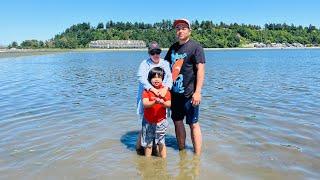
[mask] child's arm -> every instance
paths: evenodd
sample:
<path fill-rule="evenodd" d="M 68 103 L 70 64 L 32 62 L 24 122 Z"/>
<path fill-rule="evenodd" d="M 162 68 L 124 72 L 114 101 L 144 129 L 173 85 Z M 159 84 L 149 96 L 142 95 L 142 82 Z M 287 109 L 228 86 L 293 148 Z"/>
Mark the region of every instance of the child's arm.
<path fill-rule="evenodd" d="M 150 101 L 149 98 L 143 98 L 143 102 L 144 108 L 149 108 L 156 104 L 156 100 Z"/>
<path fill-rule="evenodd" d="M 166 108 L 170 108 L 171 106 L 171 100 L 166 100 L 168 101 L 164 101 L 162 104 L 163 107 Z"/>

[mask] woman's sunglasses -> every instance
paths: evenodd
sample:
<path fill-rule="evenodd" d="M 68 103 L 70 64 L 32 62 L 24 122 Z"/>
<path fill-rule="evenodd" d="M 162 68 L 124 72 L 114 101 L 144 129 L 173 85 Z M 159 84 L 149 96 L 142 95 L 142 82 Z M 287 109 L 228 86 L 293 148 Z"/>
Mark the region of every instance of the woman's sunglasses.
<path fill-rule="evenodd" d="M 150 55 L 152 55 L 152 56 L 156 54 L 159 55 L 161 52 L 161 50 L 156 50 L 158 51 L 152 51 L 151 50 Z"/>

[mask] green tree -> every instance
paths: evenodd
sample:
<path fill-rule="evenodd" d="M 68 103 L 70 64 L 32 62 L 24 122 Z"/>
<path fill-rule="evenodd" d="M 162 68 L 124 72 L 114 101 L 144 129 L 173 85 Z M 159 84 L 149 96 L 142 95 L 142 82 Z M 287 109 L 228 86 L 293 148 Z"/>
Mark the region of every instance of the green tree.
<path fill-rule="evenodd" d="M 104 25 L 101 21 L 99 24 L 98 22 L 97 29 L 104 29 Z"/>
<path fill-rule="evenodd" d="M 15 41 L 14 40 L 11 44 L 11 47 L 15 47 L 14 48 L 18 46 L 18 43 Z"/>

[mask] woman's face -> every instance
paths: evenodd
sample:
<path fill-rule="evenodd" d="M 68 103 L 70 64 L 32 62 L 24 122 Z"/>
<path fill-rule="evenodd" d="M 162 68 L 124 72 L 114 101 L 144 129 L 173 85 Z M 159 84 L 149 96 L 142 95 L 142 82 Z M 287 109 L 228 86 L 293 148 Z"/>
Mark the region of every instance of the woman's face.
<path fill-rule="evenodd" d="M 160 60 L 161 56 L 161 50 L 153 50 L 149 52 L 149 55 L 152 61 L 156 64 L 158 64 Z"/>

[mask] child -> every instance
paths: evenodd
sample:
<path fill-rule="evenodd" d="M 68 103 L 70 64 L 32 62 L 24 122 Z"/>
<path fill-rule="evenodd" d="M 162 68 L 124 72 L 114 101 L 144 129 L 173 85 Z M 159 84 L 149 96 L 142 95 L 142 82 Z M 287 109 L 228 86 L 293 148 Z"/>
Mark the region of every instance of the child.
<path fill-rule="evenodd" d="M 146 157 L 150 157 L 152 153 L 152 149 L 153 145 L 159 145 L 159 153 L 162 158 L 166 158 L 165 136 L 168 124 L 166 117 L 166 108 L 169 108 L 171 105 L 171 93 L 167 90 L 165 97 L 162 97 L 161 94 L 157 95 L 151 91 L 144 90 L 142 95 L 142 99 L 144 108 L 144 116 L 142 122 L 141 146 L 144 147 L 145 155 Z M 164 80 L 165 73 L 163 69 L 159 67 L 153 67 L 149 72 L 148 77 L 148 81 L 152 84 L 154 88 L 160 90 L 164 88 L 162 84 L 163 78 Z"/>

